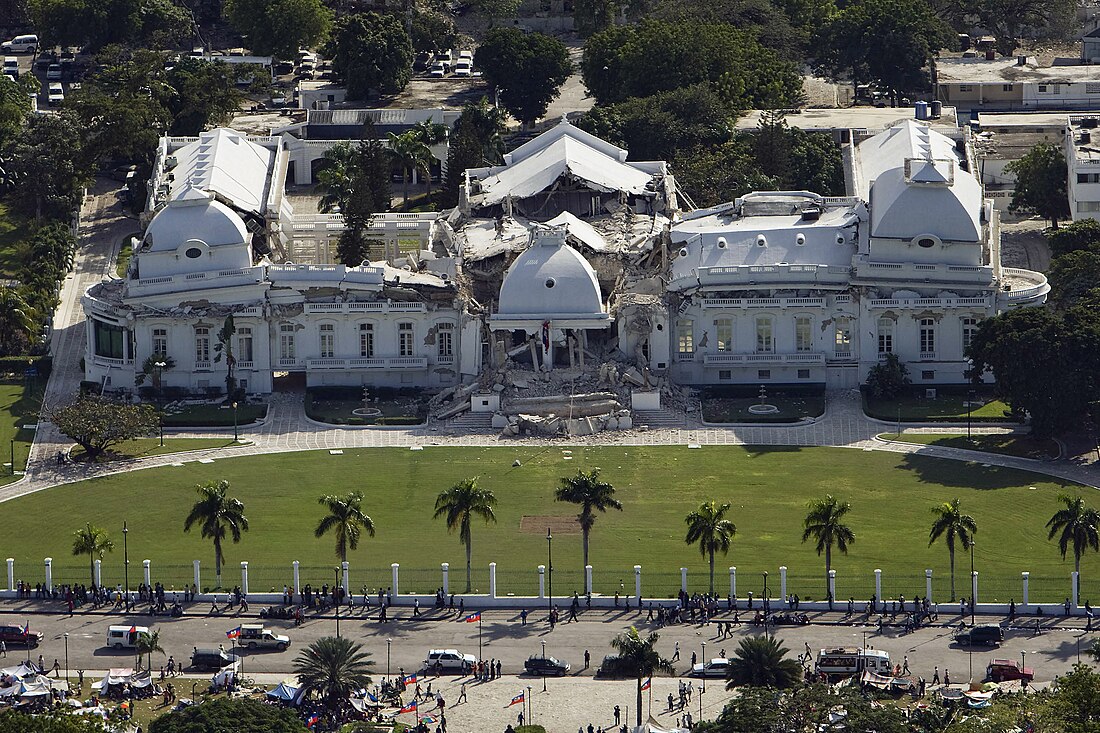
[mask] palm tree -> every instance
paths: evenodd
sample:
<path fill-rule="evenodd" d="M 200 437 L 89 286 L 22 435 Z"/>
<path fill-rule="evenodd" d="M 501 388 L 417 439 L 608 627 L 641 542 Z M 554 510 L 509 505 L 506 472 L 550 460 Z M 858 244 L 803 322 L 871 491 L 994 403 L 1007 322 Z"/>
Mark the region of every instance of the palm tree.
<path fill-rule="evenodd" d="M 322 704 L 338 722 L 352 692 L 371 686 L 372 681 L 369 672 L 374 663 L 369 658 L 371 653 L 362 651 L 362 646 L 345 637 L 329 637 L 318 639 L 301 652 L 294 661 L 293 668 L 305 695 L 315 693 L 321 698 Z"/>
<path fill-rule="evenodd" d="M 1080 496 L 1060 495 L 1059 500 L 1067 506 L 1053 515 L 1046 525 L 1049 529 L 1048 541 L 1060 532 L 1059 541 L 1059 549 L 1064 560 L 1072 542 L 1078 589 L 1081 583 L 1080 570 L 1081 557 L 1090 547 L 1094 550 L 1100 550 L 1100 512 L 1086 505 Z"/>
<path fill-rule="evenodd" d="M 492 491 L 480 488 L 477 484 L 476 478 L 468 478 L 461 481 L 438 495 L 433 518 L 445 517 L 449 532 L 459 531 L 460 542 L 466 547 L 466 593 L 471 593 L 471 557 L 472 553 L 471 520 L 474 516 L 480 517 L 487 523 L 496 521 L 494 510 L 496 499 Z"/>
<path fill-rule="evenodd" d="M 318 203 L 318 212 L 328 213 L 338 208 L 343 211 L 352 192 L 354 175 L 353 174 L 355 153 L 351 141 L 341 141 L 326 151 L 316 175 L 317 187 L 322 193 Z"/>
<path fill-rule="evenodd" d="M 645 639 L 641 638 L 636 627 L 631 626 L 628 630 L 614 637 L 610 643 L 618 653 L 622 669 L 631 673 L 636 679 L 636 699 L 637 725 L 641 727 L 642 693 L 642 680 L 659 671 L 673 674 L 675 670 L 671 662 L 660 657 L 655 647 L 660 637 L 656 632 L 649 634 Z"/>
<path fill-rule="evenodd" d="M 429 160 L 431 156 L 429 148 L 422 140 L 416 130 L 409 130 L 399 135 L 392 133 L 387 134 L 389 148 L 394 160 L 401 168 L 403 183 L 403 204 L 407 207 L 409 198 L 409 185 L 410 171 L 416 168 L 422 168 L 425 161 Z"/>
<path fill-rule="evenodd" d="M 610 507 L 622 511 L 622 504 L 614 498 L 615 489 L 610 483 L 599 480 L 600 469 L 596 468 L 588 472 L 579 469 L 575 476 L 562 478 L 555 495 L 557 501 L 573 503 L 582 507 L 577 519 L 582 531 L 583 567 L 587 567 L 589 563 L 589 546 L 590 532 L 596 519 L 593 510 L 605 513 Z"/>
<path fill-rule="evenodd" d="M 426 200 L 431 204 L 432 184 L 431 164 L 433 157 L 429 148 L 440 144 L 446 140 L 450 131 L 446 125 L 428 120 L 424 120 L 412 127 L 412 131 L 416 136 L 428 149 L 428 154 L 422 162 L 422 168 L 424 172 L 427 186 Z"/>
<path fill-rule="evenodd" d="M 931 509 L 935 517 L 930 533 L 929 547 L 942 535 L 949 549 L 951 585 L 951 601 L 955 600 L 955 551 L 956 540 L 964 551 L 969 549 L 973 542 L 973 535 L 978 530 L 974 517 L 961 513 L 960 499 L 956 498 L 949 502 L 945 502 Z"/>
<path fill-rule="evenodd" d="M 784 689 L 796 686 L 801 679 L 802 671 L 800 665 L 794 660 L 784 658 L 789 650 L 782 646 L 780 641 L 766 636 L 756 636 L 742 639 L 729 664 L 727 689 L 743 685 Z"/>
<path fill-rule="evenodd" d="M 0 287 L 0 354 L 23 353 L 23 349 L 37 330 L 38 326 L 36 313 L 19 291 L 11 287 Z"/>
<path fill-rule="evenodd" d="M 375 528 L 372 519 L 363 513 L 361 507 L 363 496 L 361 492 L 355 491 L 344 497 L 326 495 L 319 498 L 319 503 L 327 508 L 328 514 L 320 520 L 315 530 L 315 537 L 320 538 L 330 530 L 334 530 L 336 534 L 336 553 L 342 562 L 347 560 L 347 549 L 356 550 L 363 530 L 372 538 L 375 534 Z"/>
<path fill-rule="evenodd" d="M 138 637 L 135 643 L 135 649 L 139 656 L 139 663 L 141 655 L 148 655 L 148 664 L 147 669 L 151 670 L 151 657 L 152 653 L 158 652 L 165 656 L 165 651 L 160 644 L 160 630 L 150 632 L 141 632 Z"/>
<path fill-rule="evenodd" d="M 113 541 L 109 538 L 106 531 L 102 528 L 86 523 L 85 527 L 75 532 L 72 553 L 75 557 L 86 553 L 89 557 L 89 567 L 91 583 L 94 586 L 94 561 L 98 559 L 102 560 L 105 553 L 114 550 Z"/>
<path fill-rule="evenodd" d="M 728 553 L 736 528 L 733 522 L 724 518 L 731 506 L 729 502 L 719 505 L 714 500 L 705 502 L 696 510 L 686 516 L 685 521 L 688 526 L 685 542 L 690 545 L 698 543 L 701 555 L 709 558 L 710 594 L 714 593 L 714 571 L 715 553 L 720 552 L 724 555 Z"/>
<path fill-rule="evenodd" d="M 227 496 L 230 485 L 225 479 L 200 485 L 197 489 L 200 499 L 193 505 L 189 514 L 185 520 L 184 531 L 189 532 L 192 526 L 197 523 L 201 525 L 201 538 L 212 539 L 214 544 L 217 585 L 221 586 L 221 569 L 224 562 L 222 543 L 228 532 L 231 536 L 234 543 L 240 543 L 242 532 L 249 529 L 248 519 L 244 514 L 244 504 L 236 498 Z"/>
<path fill-rule="evenodd" d="M 809 503 L 809 512 L 804 520 L 803 544 L 812 537 L 816 540 L 816 551 L 819 556 L 824 552 L 826 560 L 825 571 L 826 594 L 829 595 L 829 572 L 831 568 L 831 554 L 834 543 L 842 553 L 847 554 L 848 548 L 855 540 L 854 532 L 841 521 L 851 508 L 848 502 L 841 503 L 830 494 L 823 499 L 815 500 Z"/>

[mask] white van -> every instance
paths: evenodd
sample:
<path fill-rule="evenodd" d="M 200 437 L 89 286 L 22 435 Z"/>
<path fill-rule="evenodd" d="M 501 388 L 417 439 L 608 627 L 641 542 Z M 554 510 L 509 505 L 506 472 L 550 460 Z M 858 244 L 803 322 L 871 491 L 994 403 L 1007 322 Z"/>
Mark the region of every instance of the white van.
<path fill-rule="evenodd" d="M 110 626 L 107 633 L 106 642 L 106 647 L 117 650 L 135 648 L 140 635 L 149 633 L 148 627 L 140 626 L 130 626 L 121 625 L 117 626 Z"/>
<path fill-rule="evenodd" d="M 850 675 L 860 673 L 865 670 L 882 675 L 888 675 L 892 673 L 889 654 L 883 650 L 856 648 L 834 648 L 820 650 L 817 660 L 816 671 L 828 675 Z"/>
<path fill-rule="evenodd" d="M 39 41 L 37 35 L 30 34 L 28 35 L 20 35 L 9 41 L 0 44 L 0 48 L 5 52 L 20 53 L 34 53 L 38 50 Z"/>

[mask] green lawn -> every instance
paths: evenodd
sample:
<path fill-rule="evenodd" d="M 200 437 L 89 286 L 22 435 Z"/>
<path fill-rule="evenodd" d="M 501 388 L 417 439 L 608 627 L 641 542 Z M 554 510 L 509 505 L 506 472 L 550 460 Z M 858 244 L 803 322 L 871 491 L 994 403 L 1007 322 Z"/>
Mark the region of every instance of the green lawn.
<path fill-rule="evenodd" d="M 30 223 L 12 212 L 7 204 L 0 202 L 0 276 L 7 278 L 16 277 L 27 255 L 27 243 L 31 235 L 31 228 Z"/>
<path fill-rule="evenodd" d="M 165 438 L 163 447 L 158 436 L 127 441 L 115 447 L 109 451 L 111 460 L 140 458 L 173 453 L 220 448 L 233 448 L 242 445 L 230 439 L 221 438 L 211 439 Z M 72 451 L 72 457 L 76 460 L 82 460 L 84 450 L 78 447 Z"/>
<path fill-rule="evenodd" d="M 71 533 L 87 521 L 107 527 L 118 543 L 123 520 L 128 520 L 130 555 L 152 559 L 155 577 L 170 586 L 188 581 L 193 558 L 203 562 L 205 586 L 214 576 L 211 544 L 181 529 L 198 483 L 225 478 L 245 505 L 251 528 L 239 545 L 227 544 L 227 583 L 239 582 L 239 561 L 249 560 L 251 589 L 267 590 L 289 581 L 291 560 L 302 561 L 302 583 L 329 580 L 335 560 L 333 538 L 314 539 L 319 495 L 360 490 L 378 531 L 350 555 L 354 587 L 389 585 L 390 562 L 402 563 L 402 590 L 431 591 L 440 585 L 439 562 L 451 563 L 453 588 L 462 589 L 463 548 L 432 515 L 436 494 L 462 477 L 475 476 L 498 496 L 497 524 L 473 527 L 474 588 L 487 591 L 488 562 L 497 562 L 500 593 L 536 594 L 536 566 L 546 562 L 546 526 L 553 526 L 554 586 L 560 594 L 583 588 L 579 535 L 574 528 L 575 507 L 552 501 L 558 478 L 598 466 L 617 489 L 625 511 L 598 515 L 592 539 L 595 590 L 606 593 L 632 586 L 633 565 L 642 564 L 645 592 L 672 594 L 679 585 L 679 567 L 689 567 L 691 589 L 704 588 L 706 561 L 684 542 L 684 516 L 706 499 L 730 502 L 738 532 L 729 556 L 716 559 L 718 588 L 727 588 L 727 566 L 737 565 L 740 595 L 760 588 L 762 571 L 769 571 L 774 591 L 780 564 L 790 567 L 789 592 L 821 598 L 823 562 L 799 537 L 807 500 L 830 492 L 851 503 L 850 524 L 858 538 L 848 556 L 836 556 L 838 598 L 869 597 L 874 591 L 872 569 L 884 569 L 884 594 L 924 595 L 924 568 L 934 569 L 940 593 L 946 590 L 948 555 L 943 546 L 927 547 L 932 505 L 957 497 L 979 524 L 976 558 L 984 599 L 1020 597 L 1019 571 L 1031 571 L 1033 598 L 1064 599 L 1073 560 L 1064 562 L 1046 537 L 1045 522 L 1057 509 L 1066 484 L 1030 473 L 918 456 L 828 448 L 646 447 L 561 448 L 561 446 L 504 448 L 345 449 L 342 456 L 320 451 L 234 458 L 116 475 L 43 491 L 0 505 L 0 515 L 21 528 L 0 541 L 0 556 L 16 557 L 16 574 L 33 582 L 45 556 L 53 556 L 57 582 L 84 579 L 88 565 L 69 554 Z M 1093 552 L 1083 559 L 1086 597 L 1100 598 L 1100 556 Z M 122 574 L 121 552 L 106 557 L 103 570 L 109 584 Z M 961 576 L 969 558 L 957 558 Z"/>
<path fill-rule="evenodd" d="M 33 387 L 27 388 L 22 381 L 0 382 L 0 463 L 11 462 L 12 448 L 14 444 L 15 469 L 22 472 L 25 468 L 26 461 L 31 443 L 34 437 L 34 430 L 22 426 L 37 424 L 37 413 L 40 406 L 43 383 L 41 379 L 33 381 Z M 10 470 L 0 467 L 0 485 L 14 480 Z"/>
<path fill-rule="evenodd" d="M 1028 458 L 1057 458 L 1060 450 L 1054 440 L 1034 438 L 1028 435 L 1000 434 L 993 435 L 975 434 L 969 440 L 965 434 L 948 434 L 902 433 L 900 439 L 896 433 L 883 433 L 880 437 L 890 440 L 898 440 L 902 442 L 974 450 Z"/>
<path fill-rule="evenodd" d="M 123 241 L 116 259 L 116 275 L 120 278 L 125 278 L 130 260 L 132 255 L 132 248 L 129 243 L 129 238 Z"/>
<path fill-rule="evenodd" d="M 924 399 L 923 392 L 910 394 L 896 400 L 883 400 L 875 399 L 865 392 L 863 396 L 864 409 L 867 415 L 882 420 L 895 421 L 899 418 L 904 422 L 965 422 L 968 414 L 968 398 L 966 392 L 950 393 L 940 388 L 935 399 Z M 1013 422 L 1008 405 L 987 395 L 977 394 L 970 409 L 970 419 L 974 422 Z"/>
<path fill-rule="evenodd" d="M 234 423 L 234 408 L 220 404 L 201 404 L 197 405 L 176 406 L 165 412 L 164 427 L 231 427 Z M 268 407 L 266 403 L 256 404 L 238 404 L 236 420 L 238 425 L 246 425 L 265 417 Z"/>

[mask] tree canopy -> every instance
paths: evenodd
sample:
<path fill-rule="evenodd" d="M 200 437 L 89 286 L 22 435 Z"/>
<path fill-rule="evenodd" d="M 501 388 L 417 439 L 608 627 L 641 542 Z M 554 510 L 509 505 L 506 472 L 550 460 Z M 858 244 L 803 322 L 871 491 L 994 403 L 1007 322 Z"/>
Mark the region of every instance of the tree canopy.
<path fill-rule="evenodd" d="M 247 37 L 247 43 L 255 54 L 270 55 L 283 59 L 295 59 L 300 47 L 311 48 L 317 46 L 326 38 L 332 23 L 332 11 L 320 0 L 224 0 L 224 15 L 235 30 Z"/>
<path fill-rule="evenodd" d="M 193 24 L 190 13 L 181 5 L 171 0 L 28 0 L 27 10 L 44 47 L 65 46 L 81 46 L 93 51 L 109 44 L 127 44 L 152 48 L 167 48 L 181 41 L 191 33 Z"/>
<path fill-rule="evenodd" d="M 150 724 L 148 733 L 215 733 L 231 730 L 235 733 L 306 733 L 307 729 L 293 709 L 274 706 L 252 699 L 235 699 L 221 697 L 162 715 Z"/>
<path fill-rule="evenodd" d="M 1032 213 L 1050 220 L 1056 230 L 1059 220 L 1070 216 L 1067 192 L 1066 160 L 1059 146 L 1048 143 L 1039 143 L 1020 158 L 1005 165 L 1005 171 L 1017 176 L 1009 210 L 1016 212 Z"/>
<path fill-rule="evenodd" d="M 337 21 L 330 41 L 325 52 L 332 60 L 333 73 L 346 84 L 349 99 L 365 99 L 372 90 L 384 94 L 393 94 L 403 90 L 410 80 L 413 57 L 413 43 L 402 22 L 393 15 L 369 12 L 347 15 Z"/>
<path fill-rule="evenodd" d="M 121 442 L 154 434 L 159 426 L 159 419 L 154 408 L 146 404 L 124 404 L 101 397 L 88 395 L 49 411 L 47 417 L 64 434 L 80 445 L 84 450 L 89 460 L 97 460 L 109 448 Z"/>
<path fill-rule="evenodd" d="M 5 159 L 8 174 L 17 185 L 12 186 L 6 197 L 23 213 L 38 220 L 46 219 L 69 221 L 79 203 L 81 187 L 91 178 L 91 167 L 83 145 L 82 131 L 77 121 L 69 114 L 56 115 L 36 115 L 30 118 L 21 134 L 16 137 L 8 149 Z"/>
<path fill-rule="evenodd" d="M 499 89 L 499 100 L 514 117 L 524 123 L 531 123 L 544 115 L 550 103 L 558 96 L 560 88 L 573 69 L 566 46 L 559 39 L 540 33 L 526 34 L 515 28 L 493 28 L 485 36 L 475 53 L 474 62 L 490 85 Z"/>

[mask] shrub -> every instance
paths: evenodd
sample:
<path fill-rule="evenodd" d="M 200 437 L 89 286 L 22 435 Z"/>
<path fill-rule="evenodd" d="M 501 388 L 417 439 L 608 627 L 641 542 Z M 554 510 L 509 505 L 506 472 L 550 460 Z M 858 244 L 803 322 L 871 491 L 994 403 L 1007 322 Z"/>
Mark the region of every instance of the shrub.
<path fill-rule="evenodd" d="M 896 354 L 891 353 L 886 355 L 885 359 L 871 368 L 868 373 L 866 384 L 872 396 L 878 399 L 895 399 L 910 385 L 911 381 L 908 374 L 908 370 Z"/>

